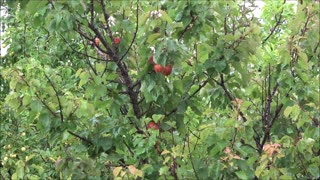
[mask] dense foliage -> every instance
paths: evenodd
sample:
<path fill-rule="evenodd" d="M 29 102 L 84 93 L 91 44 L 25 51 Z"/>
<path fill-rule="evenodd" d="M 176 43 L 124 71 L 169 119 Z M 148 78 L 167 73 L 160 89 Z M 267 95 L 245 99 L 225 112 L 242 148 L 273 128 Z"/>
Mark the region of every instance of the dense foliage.
<path fill-rule="evenodd" d="M 319 179 L 320 150 L 319 67 L 319 2 L 312 0 L 303 0 L 292 3 L 278 0 L 266 1 L 260 18 L 254 15 L 254 2 L 230 1 L 219 0 L 213 1 L 120 1 L 90 0 L 58 1 L 50 0 L 36 1 L 3 1 L 1 6 L 7 10 L 8 16 L 1 19 L 6 28 L 1 37 L 9 47 L 7 55 L 1 58 L 1 178 L 6 179 L 140 179 L 289 179 Z"/>

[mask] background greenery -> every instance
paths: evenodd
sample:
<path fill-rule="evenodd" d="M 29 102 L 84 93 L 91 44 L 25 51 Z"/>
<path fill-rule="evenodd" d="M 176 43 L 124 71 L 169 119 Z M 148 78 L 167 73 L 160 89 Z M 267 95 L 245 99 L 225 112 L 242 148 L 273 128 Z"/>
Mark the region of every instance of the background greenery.
<path fill-rule="evenodd" d="M 9 46 L 7 55 L 1 58 L 1 105 L 1 179 L 193 179 L 316 179 L 320 177 L 319 116 L 319 80 L 319 1 L 301 0 L 291 3 L 279 0 L 267 0 L 259 18 L 253 15 L 254 1 L 166 1 L 95 1 L 91 0 L 53 1 L 3 0 L 0 7 L 8 12 L 8 17 L 1 17 L 2 26 L 6 27 L 1 36 L 5 46 Z M 155 73 L 148 59 L 154 53 L 154 63 L 174 66 L 170 76 Z M 152 121 L 159 124 L 160 130 L 146 129 L 147 124 Z M 120 44 L 114 43 L 114 38 L 121 38 Z M 99 45 L 93 43 L 96 37 L 100 39 Z"/>

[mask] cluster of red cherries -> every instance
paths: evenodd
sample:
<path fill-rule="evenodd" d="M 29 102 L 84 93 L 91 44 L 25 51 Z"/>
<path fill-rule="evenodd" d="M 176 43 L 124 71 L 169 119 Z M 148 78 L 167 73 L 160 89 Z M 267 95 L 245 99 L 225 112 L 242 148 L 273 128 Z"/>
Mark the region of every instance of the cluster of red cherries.
<path fill-rule="evenodd" d="M 156 73 L 160 73 L 164 75 L 165 76 L 167 76 L 171 74 L 172 70 L 172 65 L 168 64 L 170 65 L 163 66 L 159 64 L 156 64 L 153 59 L 154 57 L 152 54 L 149 59 L 149 63 L 153 65 L 153 68 Z"/>

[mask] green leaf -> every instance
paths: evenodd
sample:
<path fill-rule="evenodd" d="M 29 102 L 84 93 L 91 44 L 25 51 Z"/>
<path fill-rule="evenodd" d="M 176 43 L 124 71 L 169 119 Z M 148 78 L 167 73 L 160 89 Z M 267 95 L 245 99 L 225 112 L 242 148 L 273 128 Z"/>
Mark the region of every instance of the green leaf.
<path fill-rule="evenodd" d="M 23 98 L 23 105 L 26 106 L 30 104 L 31 100 L 31 96 L 27 95 L 26 94 Z"/>
<path fill-rule="evenodd" d="M 178 81 L 174 81 L 173 84 L 174 89 L 180 94 L 183 94 L 184 92 L 184 90 L 183 81 L 182 81 L 176 80 Z"/>
<path fill-rule="evenodd" d="M 308 171 L 313 176 L 311 177 L 319 178 L 320 177 L 319 164 L 311 164 L 310 166 L 309 164 Z"/>
<path fill-rule="evenodd" d="M 301 110 L 298 104 L 295 104 L 292 108 L 292 112 L 291 113 L 293 120 L 297 120 L 300 114 Z"/>
<path fill-rule="evenodd" d="M 162 36 L 161 33 L 153 33 L 155 34 L 151 34 L 148 38 L 147 41 L 149 44 L 153 44 L 155 40 Z"/>
<path fill-rule="evenodd" d="M 225 61 L 216 61 L 214 64 L 214 66 L 217 71 L 217 72 L 221 72 L 225 69 L 227 65 Z"/>
<path fill-rule="evenodd" d="M 98 147 L 102 147 L 103 149 L 103 151 L 108 151 L 110 148 L 111 150 L 111 148 L 113 144 L 112 138 L 106 137 L 102 137 L 104 138 L 99 138 L 99 141 L 98 139 L 97 145 Z"/>
<path fill-rule="evenodd" d="M 161 167 L 159 171 L 159 173 L 160 175 L 164 175 L 168 174 L 169 168 L 170 167 L 165 166 L 163 167 Z"/>
<path fill-rule="evenodd" d="M 86 72 L 82 72 L 79 77 L 80 77 L 79 87 L 80 87 L 87 83 L 89 79 L 89 74 Z"/>
<path fill-rule="evenodd" d="M 160 114 L 154 114 L 153 113 L 152 118 L 155 122 L 158 122 L 162 120 L 165 116 L 166 115 Z"/>
<path fill-rule="evenodd" d="M 103 72 L 105 68 L 105 64 L 103 63 L 97 63 L 96 65 L 96 69 L 98 73 L 102 73 Z M 80 69 L 76 72 L 78 73 L 78 72 Z"/>
<path fill-rule="evenodd" d="M 291 114 L 293 108 L 291 107 L 293 106 L 291 106 L 287 107 L 284 111 L 284 115 L 286 118 L 290 116 L 289 115 Z"/>
<path fill-rule="evenodd" d="M 20 160 L 16 162 L 16 167 L 17 179 L 23 179 L 24 175 L 24 167 L 25 169 L 24 164 L 22 160 Z"/>
<path fill-rule="evenodd" d="M 147 19 L 149 18 L 150 12 L 151 11 L 148 11 L 146 12 L 140 16 L 139 17 L 139 26 L 140 26 L 146 23 Z"/>
<path fill-rule="evenodd" d="M 244 179 L 244 180 L 248 179 L 248 178 L 245 172 L 243 171 L 238 171 L 236 172 L 235 172 L 239 179 Z"/>
<path fill-rule="evenodd" d="M 35 100 L 31 102 L 30 106 L 32 110 L 37 112 L 41 112 L 42 109 L 42 105 L 40 101 L 39 100 Z"/>
<path fill-rule="evenodd" d="M 308 58 L 306 54 L 307 53 L 301 52 L 299 54 L 299 58 L 298 62 L 301 68 L 302 67 L 303 69 L 307 69 L 308 67 Z"/>
<path fill-rule="evenodd" d="M 26 10 L 30 12 L 32 14 L 33 14 L 38 10 L 42 7 L 40 6 L 44 6 L 48 3 L 44 1 L 29 1 L 26 7 Z"/>
<path fill-rule="evenodd" d="M 44 173 L 44 168 L 42 166 L 34 164 L 32 164 L 32 167 L 36 169 L 38 174 L 41 175 Z M 34 178 L 36 178 L 35 176 Z"/>
<path fill-rule="evenodd" d="M 170 24 L 172 24 L 173 21 L 172 20 L 166 12 L 162 10 L 160 10 L 161 16 L 160 18 L 165 21 L 166 21 Z"/>
<path fill-rule="evenodd" d="M 206 43 L 202 43 L 197 46 L 197 47 L 199 55 L 199 59 L 202 63 L 203 62 L 208 59 L 209 53 L 210 51 L 211 53 L 212 47 Z"/>
<path fill-rule="evenodd" d="M 176 41 L 174 41 L 170 39 L 168 40 L 167 41 L 168 52 L 176 52 L 178 47 L 177 46 L 175 42 Z"/>
<path fill-rule="evenodd" d="M 255 175 L 259 178 L 262 172 L 266 169 L 268 162 L 269 161 L 265 161 L 261 164 L 259 164 L 261 165 L 257 167 L 255 171 Z"/>
<path fill-rule="evenodd" d="M 77 70 L 75 74 L 75 77 L 79 77 L 80 73 L 81 75 L 82 69 L 83 68 L 81 68 Z"/>
<path fill-rule="evenodd" d="M 187 131 L 186 126 L 184 123 L 183 118 L 185 116 L 181 115 L 176 115 L 176 119 L 175 119 L 178 131 L 180 131 L 178 132 L 182 134 L 180 135 L 185 135 Z"/>
<path fill-rule="evenodd" d="M 38 123 L 37 126 L 39 129 L 44 131 L 45 132 L 49 132 L 49 131 L 51 127 L 51 122 L 50 117 L 48 113 L 41 113 L 39 117 Z"/>

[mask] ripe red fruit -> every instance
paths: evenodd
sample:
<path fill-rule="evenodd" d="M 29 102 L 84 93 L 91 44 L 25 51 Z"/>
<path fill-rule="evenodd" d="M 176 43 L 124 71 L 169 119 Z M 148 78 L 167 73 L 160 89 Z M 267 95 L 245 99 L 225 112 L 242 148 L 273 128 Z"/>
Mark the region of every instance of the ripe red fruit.
<path fill-rule="evenodd" d="M 170 65 L 168 65 L 164 67 L 162 73 L 163 75 L 167 76 L 171 74 L 172 70 L 172 66 Z"/>
<path fill-rule="evenodd" d="M 157 73 L 162 73 L 164 69 L 164 67 L 159 64 L 155 64 L 153 69 L 155 69 L 153 70 Z"/>
<path fill-rule="evenodd" d="M 95 43 L 98 47 L 100 43 L 100 39 L 99 38 L 95 38 Z"/>
<path fill-rule="evenodd" d="M 114 37 L 114 43 L 116 44 L 120 44 L 121 40 L 121 38 L 120 37 L 116 37 L 115 39 Z"/>
<path fill-rule="evenodd" d="M 154 56 L 152 54 L 149 58 L 149 63 L 153 65 L 155 65 L 155 63 L 153 59 L 154 59 Z"/>
<path fill-rule="evenodd" d="M 147 128 L 148 129 L 159 130 L 159 128 L 158 124 L 157 124 L 153 121 L 152 121 L 148 123 Z"/>

